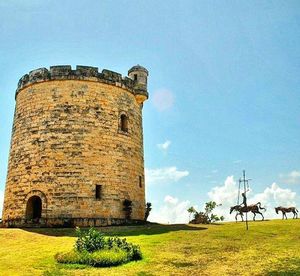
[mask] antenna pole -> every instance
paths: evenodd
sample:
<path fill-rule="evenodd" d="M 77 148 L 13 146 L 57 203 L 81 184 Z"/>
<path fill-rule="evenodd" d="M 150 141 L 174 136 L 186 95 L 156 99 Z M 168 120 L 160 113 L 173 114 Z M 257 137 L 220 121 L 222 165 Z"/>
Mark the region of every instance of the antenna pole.
<path fill-rule="evenodd" d="M 242 180 L 244 184 L 245 201 L 245 209 L 247 210 L 247 199 L 246 192 L 247 194 L 246 185 L 246 181 L 248 185 L 248 180 L 246 180 L 246 175 L 245 177 L 246 173 L 245 175 L 245 170 L 243 170 L 243 180 Z M 248 225 L 247 212 L 246 213 L 246 230 L 250 229 L 248 227 Z"/>
<path fill-rule="evenodd" d="M 239 181 L 238 198 L 238 205 L 239 203 L 239 198 L 240 190 L 242 189 L 241 184 L 242 182 L 244 187 L 244 192 L 242 194 L 243 201 L 241 205 L 238 206 L 244 206 L 241 208 L 245 208 L 246 218 L 246 230 L 250 229 L 249 228 L 248 226 L 247 207 L 247 193 L 249 190 L 249 181 L 252 179 L 246 179 L 246 173 L 244 169 L 243 172 L 243 178 L 240 178 Z"/>

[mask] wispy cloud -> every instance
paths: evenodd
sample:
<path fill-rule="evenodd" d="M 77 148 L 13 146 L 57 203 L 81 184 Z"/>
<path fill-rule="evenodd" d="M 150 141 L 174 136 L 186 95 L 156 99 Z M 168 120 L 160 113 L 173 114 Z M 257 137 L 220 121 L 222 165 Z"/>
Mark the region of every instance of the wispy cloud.
<path fill-rule="evenodd" d="M 287 174 L 280 174 L 280 178 L 283 179 L 281 180 L 287 184 L 300 184 L 300 171 L 294 170 Z"/>
<path fill-rule="evenodd" d="M 277 184 L 276 183 L 272 183 L 269 187 L 265 188 L 265 190 L 261 193 L 256 194 L 251 197 L 249 202 L 251 203 L 261 202 L 266 205 L 268 209 L 272 211 L 273 212 L 269 215 L 274 217 L 275 213 L 273 208 L 277 206 L 291 206 L 296 205 L 296 192 L 294 192 L 290 189 L 286 189 L 282 188 Z"/>
<path fill-rule="evenodd" d="M 238 164 L 242 162 L 242 160 L 234 160 L 233 162 L 234 164 Z"/>
<path fill-rule="evenodd" d="M 164 111 L 170 109 L 174 104 L 174 96 L 172 92 L 170 90 L 166 89 L 160 89 L 155 91 L 154 92 L 152 98 L 152 102 L 155 108 L 159 111 Z"/>
<path fill-rule="evenodd" d="M 177 198 L 170 195 L 166 195 L 164 199 L 164 204 L 159 208 L 155 208 L 155 206 L 153 206 L 153 210 L 151 212 L 149 217 L 149 221 L 163 223 L 188 223 L 189 215 L 187 211 L 187 210 L 191 205 L 190 201 L 186 200 L 185 201 L 181 201 Z"/>
<path fill-rule="evenodd" d="M 176 168 L 178 167 L 172 166 L 174 167 L 170 167 L 155 169 L 145 169 L 145 174 L 146 182 L 148 185 L 153 184 L 162 184 L 176 182 L 185 177 L 189 175 L 189 173 L 187 170 L 181 171 Z"/>
<path fill-rule="evenodd" d="M 161 144 L 157 144 L 157 147 L 164 152 L 166 152 L 171 144 L 171 141 L 170 140 L 166 140 L 165 142 Z"/>

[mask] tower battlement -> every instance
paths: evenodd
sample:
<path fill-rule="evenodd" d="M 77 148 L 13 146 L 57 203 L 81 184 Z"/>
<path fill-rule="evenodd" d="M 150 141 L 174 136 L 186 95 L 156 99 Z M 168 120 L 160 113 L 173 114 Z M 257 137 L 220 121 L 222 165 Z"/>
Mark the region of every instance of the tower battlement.
<path fill-rule="evenodd" d="M 88 66 L 77 65 L 75 70 L 72 69 L 71 65 L 57 65 L 55 66 L 51 66 L 49 70 L 46 68 L 39 68 L 31 71 L 20 78 L 17 88 L 16 93 L 16 98 L 20 91 L 29 86 L 33 84 L 43 82 L 57 80 L 80 80 L 98 82 L 117 86 L 126 89 L 143 101 L 148 99 L 147 84 L 147 80 L 145 82 L 145 78 L 147 79 L 148 73 L 147 69 L 139 65 L 133 66 L 128 72 L 129 76 L 123 76 L 119 73 L 109 70 L 103 69 L 100 73 L 98 67 L 94 67 Z M 143 80 L 134 76 L 139 76 L 141 75 L 145 76 Z M 132 74 L 136 72 L 139 74 Z"/>

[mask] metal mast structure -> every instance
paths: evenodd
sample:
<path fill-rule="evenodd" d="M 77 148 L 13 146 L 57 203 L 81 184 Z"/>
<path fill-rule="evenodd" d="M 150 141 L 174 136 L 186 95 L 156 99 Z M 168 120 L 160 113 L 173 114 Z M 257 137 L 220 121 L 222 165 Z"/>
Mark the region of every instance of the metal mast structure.
<path fill-rule="evenodd" d="M 243 178 L 240 178 L 239 181 L 238 199 L 238 205 L 239 203 L 239 199 L 241 187 L 241 183 L 242 184 L 244 189 L 244 193 L 242 193 L 243 199 L 243 203 L 246 210 L 247 210 L 247 193 L 249 190 L 249 181 L 252 179 L 246 179 L 246 174 L 244 169 L 243 172 Z M 249 228 L 248 225 L 247 212 L 245 212 L 246 214 L 246 230 L 250 229 Z"/>

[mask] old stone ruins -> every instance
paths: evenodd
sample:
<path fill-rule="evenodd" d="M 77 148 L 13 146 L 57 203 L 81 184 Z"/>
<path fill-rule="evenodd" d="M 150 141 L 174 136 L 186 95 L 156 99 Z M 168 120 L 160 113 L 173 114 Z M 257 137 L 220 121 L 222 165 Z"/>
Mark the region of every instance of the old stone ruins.
<path fill-rule="evenodd" d="M 118 73 L 107 70 L 98 71 L 97 67 L 77 66 L 75 71 L 69 66 L 53 66 L 49 69 L 43 68 L 31 71 L 20 79 L 16 93 L 16 105 L 14 117 L 3 213 L 3 226 L 8 227 L 44 226 L 48 227 L 59 226 L 98 226 L 122 224 L 126 222 L 137 223 L 145 218 L 145 197 L 142 113 L 143 102 L 148 99 L 147 84 L 148 70 L 138 65 L 128 70 L 128 77 L 123 77 Z M 130 215 L 128 217 L 128 206 L 123 202 L 129 203 Z"/>

